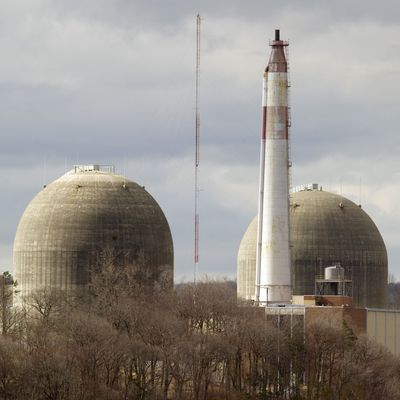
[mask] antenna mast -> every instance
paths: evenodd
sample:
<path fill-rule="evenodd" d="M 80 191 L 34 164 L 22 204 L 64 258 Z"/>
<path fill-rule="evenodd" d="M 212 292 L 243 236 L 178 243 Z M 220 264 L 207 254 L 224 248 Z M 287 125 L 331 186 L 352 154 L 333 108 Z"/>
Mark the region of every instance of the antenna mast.
<path fill-rule="evenodd" d="M 200 100 L 199 85 L 200 63 L 200 29 L 201 19 L 200 14 L 197 14 L 196 21 L 196 81 L 195 98 L 196 102 L 195 129 L 195 185 L 194 191 L 195 199 L 195 218 L 194 225 L 195 223 L 194 254 L 194 284 L 197 280 L 199 259 L 199 214 L 198 210 L 199 190 L 198 184 L 199 166 L 200 144 L 200 111 L 199 104 Z"/>

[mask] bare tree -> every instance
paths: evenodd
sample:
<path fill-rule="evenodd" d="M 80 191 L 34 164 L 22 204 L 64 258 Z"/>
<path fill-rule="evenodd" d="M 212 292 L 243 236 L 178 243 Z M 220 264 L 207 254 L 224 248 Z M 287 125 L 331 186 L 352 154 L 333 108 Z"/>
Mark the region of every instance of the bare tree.
<path fill-rule="evenodd" d="M 174 291 L 157 286 L 143 286 L 137 282 L 135 272 L 126 267 L 117 266 L 110 262 L 92 274 L 93 281 L 90 288 L 90 302 L 86 304 L 71 300 L 66 294 L 54 291 L 39 291 L 29 298 L 26 315 L 22 314 L 18 333 L 13 329 L 0 338 L 0 398 L 24 400 L 90 400 L 138 399 L 143 400 L 181 400 L 294 399 L 327 400 L 384 398 L 390 400 L 397 399 L 400 385 L 400 360 L 376 345 L 353 333 L 352 326 L 342 319 L 329 323 L 325 320 L 315 320 L 305 328 L 301 319 L 294 320 L 282 315 L 278 318 L 266 318 L 264 309 L 237 301 L 235 291 L 225 282 L 206 281 L 191 285 L 185 285 Z"/>

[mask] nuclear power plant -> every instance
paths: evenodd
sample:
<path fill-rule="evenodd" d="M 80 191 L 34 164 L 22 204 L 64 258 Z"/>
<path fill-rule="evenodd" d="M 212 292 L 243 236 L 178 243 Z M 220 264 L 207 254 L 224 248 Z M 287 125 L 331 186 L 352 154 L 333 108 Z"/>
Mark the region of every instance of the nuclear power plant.
<path fill-rule="evenodd" d="M 280 31 L 276 29 L 274 40 L 270 42 L 271 53 L 262 77 L 262 116 L 258 205 L 258 214 L 248 228 L 240 245 L 237 268 L 237 289 L 239 298 L 254 301 L 257 305 L 292 304 L 292 296 L 315 294 L 317 281 L 327 267 L 340 264 L 346 279 L 351 281 L 351 297 L 357 307 L 384 307 L 386 303 L 386 290 L 388 266 L 385 244 L 376 226 L 362 208 L 345 198 L 325 191 L 315 185 L 293 192 L 289 197 L 290 175 L 289 143 L 288 64 L 285 50 L 289 43 L 280 39 Z M 140 280 L 147 282 L 161 282 L 173 286 L 173 247 L 171 233 L 166 218 L 156 202 L 146 190 L 135 183 L 115 173 L 114 168 L 100 165 L 83 165 L 75 167 L 63 176 L 47 186 L 31 201 L 20 220 L 14 243 L 14 275 L 23 297 L 38 289 L 51 288 L 74 290 L 85 288 L 90 281 L 90 272 L 108 258 L 115 264 L 131 265 Z"/>
<path fill-rule="evenodd" d="M 43 188 L 28 205 L 19 223 L 14 244 L 14 274 L 21 296 L 26 296 L 39 289 L 60 289 L 68 291 L 84 289 L 89 282 L 91 270 L 104 263 L 129 266 L 135 269 L 135 275 L 140 282 L 148 283 L 159 282 L 170 287 L 173 285 L 173 244 L 169 225 L 159 205 L 144 188 L 124 177 L 116 174 L 113 166 L 84 165 L 76 167 L 52 183 Z"/>
<path fill-rule="evenodd" d="M 340 195 L 329 193 L 315 183 L 290 190 L 289 128 L 290 124 L 288 97 L 289 82 L 286 49 L 289 43 L 280 39 L 280 31 L 276 29 L 268 63 L 263 72 L 262 87 L 262 121 L 260 151 L 260 168 L 257 215 L 247 228 L 240 245 L 237 264 L 237 293 L 239 298 L 246 300 L 256 307 L 264 307 L 266 316 L 301 316 L 305 328 L 308 315 L 317 315 L 324 308 L 324 319 L 335 313 L 353 318 L 360 329 L 396 353 L 400 353 L 400 313 L 387 314 L 386 305 L 388 262 L 385 244 L 375 224 L 362 207 Z M 91 273 L 106 264 L 131 268 L 140 284 L 173 287 L 173 243 L 170 228 L 162 210 L 145 188 L 116 173 L 113 166 L 91 165 L 77 165 L 70 171 L 42 189 L 27 207 L 19 223 L 14 242 L 14 275 L 21 297 L 25 298 L 40 289 L 59 289 L 68 292 L 84 292 L 91 280 Z M 195 219 L 195 280 L 197 275 L 198 253 L 198 217 L 196 196 Z M 196 168 L 198 167 L 199 119 L 196 105 Z M 198 191 L 196 170 L 195 196 Z"/>
<path fill-rule="evenodd" d="M 328 321 L 350 321 L 357 332 L 364 333 L 396 354 L 400 354 L 400 312 L 384 309 L 387 305 L 387 288 L 388 266 L 386 247 L 377 227 L 361 206 L 339 195 L 325 191 L 317 184 L 306 185 L 290 190 L 289 128 L 291 124 L 288 103 L 288 66 L 285 48 L 289 44 L 280 39 L 280 32 L 276 29 L 274 40 L 270 42 L 271 51 L 269 60 L 263 74 L 259 189 L 258 194 L 258 214 L 248 227 L 240 244 L 237 262 L 237 297 L 264 308 L 266 319 L 272 319 L 279 326 L 282 319 L 291 325 L 295 319 L 305 328 L 316 319 Z"/>
<path fill-rule="evenodd" d="M 355 305 L 362 307 L 386 307 L 386 301 L 388 264 L 386 250 L 384 242 L 375 224 L 363 209 L 351 201 L 342 196 L 325 191 L 317 185 L 308 185 L 290 195 L 291 249 L 291 273 L 293 288 L 293 295 L 313 295 L 316 289 L 315 284 L 316 277 L 324 275 L 324 269 L 330 265 L 340 264 L 345 271 L 345 277 L 352 280 L 352 295 Z M 241 242 L 238 255 L 237 276 L 238 297 L 249 300 L 254 299 L 254 289 L 256 272 L 257 217 L 255 217 L 247 229 Z"/>
<path fill-rule="evenodd" d="M 287 43 L 280 40 L 279 30 L 275 30 L 275 39 L 271 44 L 272 49 L 269 61 L 264 73 L 263 80 L 262 109 L 262 128 L 260 166 L 259 208 L 258 217 L 257 247 L 256 258 L 256 275 L 255 298 L 256 302 L 290 302 L 291 297 L 289 231 L 289 174 L 288 129 L 289 125 L 288 112 L 288 90 L 287 65 L 284 50 Z"/>
<path fill-rule="evenodd" d="M 237 267 L 237 288 L 239 297 L 248 300 L 253 300 L 258 304 L 291 303 L 293 295 L 313 295 L 316 291 L 316 278 L 324 274 L 325 267 L 340 264 L 347 279 L 352 281 L 351 296 L 357 306 L 367 307 L 384 307 L 386 303 L 387 277 L 388 269 L 386 248 L 380 233 L 371 218 L 358 206 L 349 200 L 337 195 L 323 191 L 317 184 L 302 187 L 289 196 L 289 170 L 291 163 L 289 159 L 288 132 L 290 124 L 288 102 L 288 66 L 284 49 L 289 44 L 280 39 L 280 31 L 276 30 L 274 40 L 270 43 L 271 52 L 268 64 L 263 74 L 262 95 L 262 117 L 258 214 L 248 228 L 240 244 Z"/>

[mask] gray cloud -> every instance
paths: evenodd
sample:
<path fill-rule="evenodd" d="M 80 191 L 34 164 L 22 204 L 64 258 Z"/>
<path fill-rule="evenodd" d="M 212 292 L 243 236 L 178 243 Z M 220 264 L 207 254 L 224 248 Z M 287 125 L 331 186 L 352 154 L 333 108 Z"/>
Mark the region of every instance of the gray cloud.
<path fill-rule="evenodd" d="M 293 182 L 297 184 L 316 180 L 335 190 L 341 185 L 349 197 L 356 201 L 361 175 L 365 194 L 364 207 L 380 228 L 388 246 L 392 270 L 400 276 L 400 236 L 397 231 L 400 215 L 392 203 L 400 200 L 398 183 L 400 142 L 396 133 L 400 68 L 398 5 L 393 1 L 385 2 L 385 7 L 373 1 L 332 2 L 308 1 L 268 2 L 257 0 L 248 5 L 240 1 L 152 1 L 104 0 L 34 1 L 22 0 L 18 2 L 4 1 L 0 7 L 0 47 L 5 56 L 0 66 L 0 177 L 4 191 L 1 198 L 0 264 L 10 268 L 13 236 L 23 208 L 44 184 L 59 176 L 73 164 L 91 162 L 117 164 L 117 170 L 147 187 L 164 209 L 172 227 L 176 253 L 176 277 L 190 279 L 192 275 L 194 96 L 195 16 L 198 11 L 204 17 L 202 33 L 201 106 L 202 115 L 201 202 L 201 269 L 204 273 L 234 276 L 237 248 L 244 230 L 256 211 L 260 121 L 261 73 L 268 57 L 268 41 L 277 25 L 290 41 L 291 79 Z"/>

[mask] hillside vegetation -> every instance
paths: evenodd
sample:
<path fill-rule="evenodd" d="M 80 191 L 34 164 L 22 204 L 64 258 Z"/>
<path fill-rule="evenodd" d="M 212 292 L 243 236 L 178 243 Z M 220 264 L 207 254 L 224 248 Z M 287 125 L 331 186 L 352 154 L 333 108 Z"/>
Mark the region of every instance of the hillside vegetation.
<path fill-rule="evenodd" d="M 93 274 L 89 297 L 83 304 L 82 299 L 67 297 L 61 292 L 41 291 L 28 299 L 23 309 L 7 309 L 3 319 L 7 323 L 0 339 L 0 399 L 34 400 L 45 399 L 51 400 L 190 399 L 198 400 L 217 399 L 363 399 L 397 399 L 400 392 L 400 361 L 364 338 L 357 338 L 348 325 L 332 327 L 323 321 L 317 322 L 304 333 L 302 324 L 289 324 L 266 321 L 262 309 L 237 302 L 236 293 L 231 284 L 223 282 L 201 282 L 196 285 L 183 285 L 172 291 L 139 286 L 128 270 L 109 265 Z"/>

